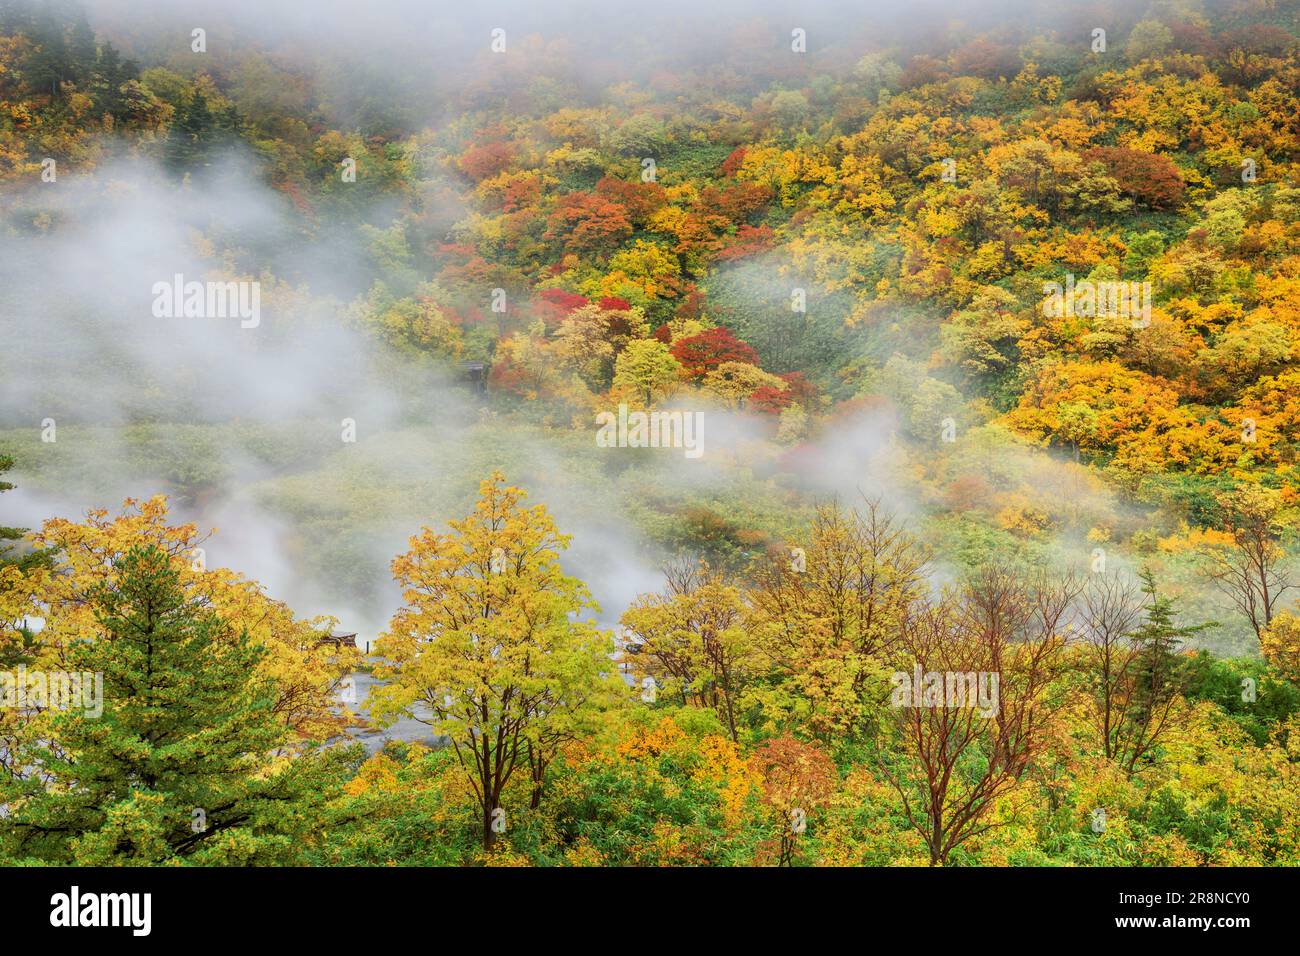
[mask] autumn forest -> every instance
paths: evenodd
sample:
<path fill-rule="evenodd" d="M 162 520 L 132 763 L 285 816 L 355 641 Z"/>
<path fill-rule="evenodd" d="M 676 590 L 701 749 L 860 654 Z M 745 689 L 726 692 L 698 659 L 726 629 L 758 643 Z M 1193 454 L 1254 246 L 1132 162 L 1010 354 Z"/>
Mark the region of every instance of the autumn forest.
<path fill-rule="evenodd" d="M 486 4 L 479 11 L 396 0 L 368 5 L 0 0 L 0 863 L 9 866 L 1015 867 L 1276 867 L 1300 865 L 1300 5 L 1292 0 L 1191 0 L 784 5 Z"/>

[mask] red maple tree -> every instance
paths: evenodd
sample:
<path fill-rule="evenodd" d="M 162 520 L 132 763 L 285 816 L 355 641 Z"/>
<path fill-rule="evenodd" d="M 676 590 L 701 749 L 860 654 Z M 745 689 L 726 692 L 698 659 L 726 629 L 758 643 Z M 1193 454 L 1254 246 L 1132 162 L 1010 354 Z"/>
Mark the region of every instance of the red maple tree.
<path fill-rule="evenodd" d="M 672 344 L 671 351 L 674 356 L 692 378 L 700 378 L 725 362 L 739 362 L 758 365 L 758 354 L 749 344 L 738 338 L 725 327 L 719 326 L 696 335 L 678 339 Z"/>

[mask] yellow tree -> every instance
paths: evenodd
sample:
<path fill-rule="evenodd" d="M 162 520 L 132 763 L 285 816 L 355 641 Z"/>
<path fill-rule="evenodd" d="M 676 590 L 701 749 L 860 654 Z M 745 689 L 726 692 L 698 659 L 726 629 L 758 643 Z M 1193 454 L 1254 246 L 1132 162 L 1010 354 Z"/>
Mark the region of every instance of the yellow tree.
<path fill-rule="evenodd" d="M 589 731 L 598 712 L 618 700 L 623 686 L 614 672 L 612 637 L 576 615 L 597 609 L 582 581 L 564 574 L 558 557 L 571 538 L 559 533 L 545 505 L 522 506 L 525 491 L 508 485 L 499 471 L 480 484 L 480 498 L 470 516 L 449 523 L 448 534 L 425 528 L 409 539 L 410 550 L 393 560 L 392 571 L 403 592 L 404 606 L 396 612 L 377 647 L 386 662 L 375 670 L 383 685 L 372 692 L 373 712 L 382 719 L 408 712 L 448 738 L 481 806 L 484 850 L 490 849 L 506 823 L 500 799 L 516 770 L 525 765 L 532 769 L 532 806 L 539 803 L 546 769 L 564 742 Z"/>
<path fill-rule="evenodd" d="M 621 621 L 632 640 L 630 649 L 637 655 L 642 675 L 653 679 L 670 694 L 680 695 L 683 703 L 714 709 L 727 727 L 733 741 L 737 740 L 737 702 L 748 669 L 749 641 L 743 626 L 744 604 L 741 592 L 705 566 L 683 561 L 666 567 L 667 588 L 663 594 L 643 595 L 624 613 Z"/>
<path fill-rule="evenodd" d="M 680 364 L 671 354 L 667 346 L 653 339 L 638 339 L 629 343 L 617 357 L 613 379 L 614 391 L 632 396 L 637 401 L 650 405 L 656 398 L 666 395 L 678 380 L 681 370 Z"/>
<path fill-rule="evenodd" d="M 1300 686 L 1300 617 L 1288 610 L 1276 615 L 1260 636 L 1262 652 L 1269 664 L 1285 679 Z"/>
<path fill-rule="evenodd" d="M 227 568 L 208 568 L 208 552 L 220 553 L 193 524 L 169 525 L 166 497 L 156 496 L 144 502 L 128 498 L 121 513 L 112 517 L 103 509 L 91 510 L 81 523 L 61 518 L 48 519 L 30 538 L 36 546 L 48 549 L 55 559 L 52 570 L 33 579 L 27 615 L 44 619 L 35 650 L 41 665 L 62 669 L 72 644 L 95 631 L 91 591 L 116 584 L 116 566 L 133 547 L 156 547 L 167 555 L 189 600 L 210 609 L 235 632 L 247 631 L 250 642 L 263 645 L 266 651 L 258 666 L 263 676 L 273 679 L 278 689 L 275 711 L 301 739 L 323 739 L 341 731 L 340 719 L 332 712 L 335 693 L 357 655 L 321 643 L 321 637 L 333 622 L 330 618 L 298 619 L 288 606 L 267 596 L 259 583 Z"/>
<path fill-rule="evenodd" d="M 778 679 L 763 691 L 763 709 L 778 724 L 801 719 L 821 738 L 859 730 L 874 695 L 878 704 L 887 696 L 883 677 L 909 611 L 923 593 L 928 552 L 876 502 L 868 499 L 862 508 L 848 510 L 831 503 L 817 507 L 806 546 L 779 553 L 756 571 L 756 584 L 749 596 L 753 608 L 750 623 L 760 650 Z"/>
<path fill-rule="evenodd" d="M 767 387 L 782 391 L 787 390 L 788 386 L 784 380 L 749 363 L 732 361 L 722 363 L 706 375 L 703 384 L 705 388 L 721 396 L 733 406 L 743 407 L 747 399 L 759 388 Z"/>

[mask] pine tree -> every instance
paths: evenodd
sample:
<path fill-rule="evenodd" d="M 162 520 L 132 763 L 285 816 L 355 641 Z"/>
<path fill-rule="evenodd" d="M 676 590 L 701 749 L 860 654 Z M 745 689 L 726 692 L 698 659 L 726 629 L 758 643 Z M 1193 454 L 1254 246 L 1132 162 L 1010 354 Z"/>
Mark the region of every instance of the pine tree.
<path fill-rule="evenodd" d="M 1187 626 L 1176 626 L 1176 609 L 1173 601 L 1159 593 L 1154 574 L 1149 568 L 1143 568 L 1139 575 L 1143 583 L 1142 592 L 1147 595 L 1146 620 L 1128 636 L 1137 652 L 1133 670 L 1133 685 L 1123 717 L 1131 744 L 1122 762 L 1128 772 L 1134 772 L 1140 763 L 1152 754 L 1170 718 L 1173 704 L 1185 683 L 1186 666 L 1178 650 L 1184 642 L 1201 631 L 1216 626 L 1213 622 Z"/>
<path fill-rule="evenodd" d="M 13 546 L 3 542 L 19 540 L 25 532 L 23 528 L 0 526 L 0 564 L 12 563 L 13 559 L 10 556 L 13 550 Z M 13 467 L 13 459 L 6 456 L 0 456 L 0 476 Z M 12 490 L 17 486 L 0 478 L 0 493 Z"/>
<path fill-rule="evenodd" d="M 216 124 L 203 92 L 196 90 L 191 98 L 179 108 L 167 135 L 166 152 L 166 164 L 175 171 L 182 173 L 207 164 Z"/>
<path fill-rule="evenodd" d="M 34 20 L 31 4 L 25 0 L 0 0 L 0 34 L 10 36 L 22 33 L 26 34 L 31 30 Z"/>
<path fill-rule="evenodd" d="M 92 85 L 92 89 L 96 104 L 99 108 L 120 118 L 126 115 L 125 98 L 122 92 L 122 86 L 138 76 L 138 67 L 131 61 L 122 59 L 120 53 L 111 42 L 105 42 L 98 55 Z"/>
<path fill-rule="evenodd" d="M 60 84 L 73 78 L 73 70 L 65 33 L 65 26 L 57 20 L 49 8 L 43 8 L 31 27 L 30 36 L 36 45 L 35 50 L 28 56 L 23 68 L 23 77 L 29 88 L 36 94 L 57 97 L 61 95 Z"/>
<path fill-rule="evenodd" d="M 263 651 L 185 593 L 166 553 L 156 547 L 136 547 L 115 566 L 115 581 L 105 583 L 93 596 L 100 633 L 70 650 L 69 671 L 102 675 L 102 714 L 89 707 L 59 711 L 12 765 L 31 770 L 19 784 L 0 785 L 0 803 L 9 803 L 10 816 L 0 821 L 0 845 L 19 858 L 64 863 L 155 863 L 192 856 L 201 862 L 282 862 L 296 843 L 289 831 L 302 824 L 303 812 L 324 790 L 315 778 L 323 762 L 305 756 L 273 771 L 274 753 L 287 744 L 285 723 L 274 713 L 275 685 L 255 673 Z"/>
<path fill-rule="evenodd" d="M 73 78 L 79 87 L 86 87 L 96 66 L 98 57 L 98 49 L 95 35 L 82 11 L 69 30 L 68 45 L 69 65 Z"/>

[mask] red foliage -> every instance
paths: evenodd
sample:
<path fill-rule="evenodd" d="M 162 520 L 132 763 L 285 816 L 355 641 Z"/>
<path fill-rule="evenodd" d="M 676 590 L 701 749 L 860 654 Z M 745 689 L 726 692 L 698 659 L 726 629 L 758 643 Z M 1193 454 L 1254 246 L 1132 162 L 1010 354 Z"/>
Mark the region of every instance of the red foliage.
<path fill-rule="evenodd" d="M 627 312 L 614 312 L 607 314 L 607 333 L 609 337 L 620 338 L 633 338 L 634 328 Z"/>
<path fill-rule="evenodd" d="M 463 261 L 467 261 L 477 255 L 477 248 L 471 244 L 459 243 L 461 244 L 449 243 L 444 243 L 438 246 L 439 252 L 449 257 L 458 257 Z"/>
<path fill-rule="evenodd" d="M 603 297 L 596 303 L 604 313 L 608 335 L 613 337 L 630 338 L 634 336 L 633 317 L 631 313 L 631 304 L 622 298 L 612 297 Z"/>
<path fill-rule="evenodd" d="M 563 239 L 567 252 L 610 252 L 633 233 L 633 227 L 625 207 L 598 195 L 583 193 L 571 193 L 559 198 L 557 209 L 549 217 L 545 239 L 550 240 Z"/>
<path fill-rule="evenodd" d="M 498 141 L 469 147 L 459 160 L 460 170 L 476 182 L 496 176 L 508 168 L 514 158 L 514 147 L 507 142 Z"/>
<path fill-rule="evenodd" d="M 749 344 L 736 337 L 726 327 L 717 327 L 693 336 L 681 338 L 672 344 L 671 352 L 692 378 L 700 378 L 725 362 L 740 362 L 758 365 L 758 354 Z"/>
<path fill-rule="evenodd" d="M 756 389 L 749 397 L 746 404 L 747 408 L 764 414 L 777 415 L 792 404 L 792 398 L 788 390 L 784 390 L 768 385 L 763 385 Z"/>
<path fill-rule="evenodd" d="M 828 466 L 825 454 L 818 445 L 810 443 L 801 443 L 778 457 L 778 466 L 781 471 L 799 475 L 816 475 L 820 473 L 825 473 Z"/>
<path fill-rule="evenodd" d="M 672 340 L 672 334 L 668 325 L 664 324 L 655 329 L 652 336 L 655 340 L 665 344 L 670 344 Z"/>
<path fill-rule="evenodd" d="M 970 41 L 953 53 L 952 60 L 955 71 L 959 74 L 978 76 L 986 79 L 1011 78 L 1021 71 L 1021 59 L 1014 48 L 995 43 L 984 37 L 979 37 Z"/>
<path fill-rule="evenodd" d="M 287 196 L 298 211 L 314 218 L 315 210 L 303 195 L 300 187 L 291 180 L 276 184 L 276 188 Z"/>
<path fill-rule="evenodd" d="M 817 395 L 817 387 L 808 381 L 803 372 L 795 371 L 782 374 L 778 377 L 787 383 L 787 392 L 792 402 L 803 405 L 807 408 L 812 407 Z"/>
<path fill-rule="evenodd" d="M 552 288 L 543 290 L 538 294 L 541 299 L 556 306 L 563 308 L 566 312 L 588 305 L 590 301 L 582 295 L 565 290 Z"/>
<path fill-rule="evenodd" d="M 1217 44 L 1213 35 L 1203 27 L 1192 24 L 1179 22 L 1171 22 L 1166 24 L 1173 36 L 1173 44 L 1176 49 L 1195 55 L 1210 56 L 1215 53 Z"/>
<path fill-rule="evenodd" d="M 488 315 L 480 308 L 476 306 L 460 306 L 456 307 L 444 306 L 443 308 L 448 320 L 454 324 L 461 326 L 481 324 L 488 320 Z"/>
<path fill-rule="evenodd" d="M 775 243 L 775 234 L 773 229 L 766 225 L 755 227 L 747 225 L 741 225 L 725 246 L 717 252 L 715 259 L 722 261 L 730 261 L 771 250 Z"/>
<path fill-rule="evenodd" d="M 733 150 L 724 161 L 721 165 L 720 171 L 723 176 L 731 177 L 735 175 L 743 162 L 747 151 L 745 146 L 740 146 Z"/>
<path fill-rule="evenodd" d="M 507 212 L 515 212 L 520 211 L 534 204 L 541 197 L 541 181 L 533 176 L 522 178 L 513 178 L 506 186 L 501 195 L 502 208 Z"/>
<path fill-rule="evenodd" d="M 705 305 L 705 297 L 694 284 L 689 284 L 675 311 L 675 315 L 678 319 L 689 320 L 699 320 L 703 317 Z"/>
<path fill-rule="evenodd" d="M 624 208 L 635 223 L 643 223 L 652 214 L 667 203 L 664 187 L 657 183 L 630 182 L 614 177 L 606 176 L 596 183 L 595 191 L 597 195 Z"/>
<path fill-rule="evenodd" d="M 917 55 L 912 57 L 902 72 L 898 82 L 900 87 L 904 89 L 910 89 L 938 82 L 949 78 L 949 74 L 944 63 L 931 56 L 925 55 Z"/>
<path fill-rule="evenodd" d="M 481 256 L 476 255 L 461 264 L 451 263 L 445 266 L 438 274 L 439 281 L 455 290 L 467 287 L 491 287 L 502 284 L 498 281 L 502 271 L 500 266 L 489 262 Z"/>
<path fill-rule="evenodd" d="M 1083 155 L 1086 160 L 1103 162 L 1112 177 L 1118 182 L 1123 192 L 1153 209 L 1172 209 L 1181 204 L 1186 190 L 1186 185 L 1176 165 L 1166 156 L 1124 147 L 1097 147 L 1086 151 Z"/>
<path fill-rule="evenodd" d="M 986 502 L 992 493 L 989 483 L 982 476 L 974 474 L 964 474 L 954 478 L 944 493 L 944 501 L 948 507 L 960 511 L 970 511 Z"/>
<path fill-rule="evenodd" d="M 740 222 L 762 209 L 772 197 L 772 190 L 764 184 L 749 182 L 739 182 L 721 188 L 710 186 L 702 189 L 698 205 L 708 213 L 721 216 L 731 222 Z"/>
<path fill-rule="evenodd" d="M 860 398 L 854 398 L 837 403 L 831 411 L 828 421 L 828 425 L 837 426 L 842 423 L 850 422 L 859 417 L 874 412 L 888 412 L 893 406 L 889 399 L 878 395 L 871 395 Z"/>
<path fill-rule="evenodd" d="M 493 362 L 488 375 L 488 383 L 494 389 L 508 392 L 526 397 L 530 390 L 530 386 L 535 386 L 534 376 L 530 375 L 527 370 L 517 365 L 507 357 L 498 356 Z"/>
<path fill-rule="evenodd" d="M 1298 42 L 1296 37 L 1287 30 L 1275 25 L 1262 23 L 1253 23 L 1239 28 L 1227 31 L 1221 35 L 1220 48 L 1225 52 L 1237 50 L 1249 53 L 1281 55 L 1294 48 Z"/>
<path fill-rule="evenodd" d="M 551 288 L 539 292 L 534 308 L 537 313 L 548 326 L 558 325 L 570 313 L 589 304 L 589 300 L 581 295 L 564 290 Z"/>

